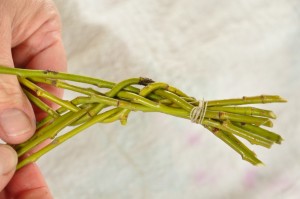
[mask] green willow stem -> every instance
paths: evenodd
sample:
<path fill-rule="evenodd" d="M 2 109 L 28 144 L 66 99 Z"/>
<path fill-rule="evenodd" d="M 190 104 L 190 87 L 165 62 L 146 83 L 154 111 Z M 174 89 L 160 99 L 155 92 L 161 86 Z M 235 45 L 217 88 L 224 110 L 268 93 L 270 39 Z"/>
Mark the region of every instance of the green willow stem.
<path fill-rule="evenodd" d="M 225 131 L 223 131 L 217 128 L 214 128 L 210 126 L 204 126 L 210 131 L 217 137 L 223 141 L 233 149 L 241 155 L 242 159 L 243 159 L 253 164 L 258 166 L 263 164 L 257 157 L 256 159 L 256 154 L 252 151 L 250 150 L 232 134 Z"/>
<path fill-rule="evenodd" d="M 119 83 L 112 87 L 112 89 L 108 92 L 105 95 L 110 98 L 114 97 L 119 92 L 123 89 L 131 85 L 138 84 L 142 81 L 144 81 L 140 78 L 130 78 L 132 79 L 125 80 Z M 78 124 L 87 121 L 92 117 L 99 113 L 99 112 L 108 105 L 104 104 L 100 104 L 99 102 L 99 104 L 94 107 L 94 108 L 89 111 L 89 114 L 84 115 L 83 117 L 78 120 L 76 124 Z"/>
<path fill-rule="evenodd" d="M 22 85 L 25 93 L 31 102 L 49 115 L 37 123 L 37 133 L 26 142 L 14 146 L 19 156 L 22 160 L 17 167 L 18 169 L 36 160 L 49 151 L 95 123 L 110 123 L 119 120 L 124 126 L 127 122 L 127 118 L 132 111 L 153 112 L 158 112 L 201 123 L 206 128 L 241 155 L 243 159 L 255 165 L 263 164 L 251 150 L 246 147 L 237 137 L 241 137 L 254 144 L 269 148 L 275 143 L 280 144 L 283 139 L 277 134 L 262 128 L 261 126 L 273 127 L 273 123 L 270 119 L 275 119 L 276 115 L 271 111 L 242 105 L 262 103 L 267 103 L 286 102 L 286 100 L 277 95 L 264 95 L 232 99 L 216 100 L 210 100 L 206 101 L 207 108 L 203 113 L 204 107 L 199 106 L 199 101 L 176 88 L 161 82 L 154 82 L 150 79 L 146 78 L 132 78 L 116 83 L 111 82 L 89 77 L 52 71 L 17 69 L 0 66 L 0 74 L 8 74 L 18 76 L 19 81 Z M 79 95 L 75 99 L 69 100 L 63 100 L 44 90 L 36 84 L 38 83 L 47 84 L 59 88 L 75 92 Z M 52 139 L 51 143 L 33 154 L 29 152 L 47 139 Z M 42 97 L 61 106 L 56 110 L 52 109 L 38 97 Z M 73 129 L 66 133 L 61 132 L 68 127 Z M 37 97 L 33 94 L 30 91 L 36 92 Z M 30 155 L 24 157 L 26 153 Z"/>
<path fill-rule="evenodd" d="M 160 82 L 155 82 L 151 84 L 146 86 L 140 91 L 139 95 L 147 97 L 146 96 L 157 90 L 165 90 L 175 94 L 178 96 L 183 97 L 188 97 L 187 95 L 178 89 L 168 85 L 168 84 Z"/>
<path fill-rule="evenodd" d="M 125 109 L 120 109 L 119 111 L 112 115 L 108 118 L 107 118 L 100 122 L 105 123 L 111 123 L 115 121 L 120 120 L 121 124 L 124 125 L 127 123 L 127 118 L 130 111 L 131 110 Z"/>
<path fill-rule="evenodd" d="M 45 103 L 41 100 L 35 96 L 25 89 L 23 89 L 24 93 L 25 93 L 29 100 L 42 110 L 45 112 L 47 112 L 50 117 L 54 118 L 58 118 L 59 116 L 59 114 Z"/>
<path fill-rule="evenodd" d="M 38 132 L 32 138 L 28 140 L 24 147 L 23 147 L 16 151 L 19 157 L 43 142 L 44 141 L 49 138 L 53 138 L 63 129 L 67 126 L 75 121 L 85 114 L 88 110 L 89 109 L 83 109 L 75 113 L 68 112 L 70 113 L 59 118 L 54 122 L 48 126 L 42 129 Z"/>
<path fill-rule="evenodd" d="M 259 136 L 261 136 L 268 140 L 269 140 L 278 144 L 282 144 L 281 143 L 283 140 L 283 138 L 279 135 L 275 133 L 259 127 L 249 124 L 233 123 L 237 126 L 250 132 L 257 134 Z"/>
<path fill-rule="evenodd" d="M 263 125 L 268 127 L 272 127 L 273 125 L 272 121 L 267 118 L 257 117 L 232 113 L 221 112 L 211 111 L 207 110 L 205 116 L 207 118 L 222 120 L 222 121 L 229 120 L 237 122 L 241 122 L 253 124 L 257 126 Z"/>
<path fill-rule="evenodd" d="M 257 135 L 258 134 L 253 133 L 250 131 L 245 130 L 234 125 L 229 121 L 224 121 L 223 124 L 224 128 L 221 129 L 228 132 L 232 132 L 234 134 L 247 140 L 252 144 L 260 145 L 266 147 L 266 148 L 270 148 L 271 147 L 273 142 L 271 140 L 265 139 L 265 137 Z"/>
<path fill-rule="evenodd" d="M 79 126 L 67 133 L 54 139 L 51 143 L 42 149 L 26 158 L 18 163 L 17 168 L 17 170 L 30 163 L 34 162 L 40 158 L 43 155 L 59 145 L 82 131 L 87 128 L 95 124 L 96 123 L 100 122 L 116 112 L 119 109 L 113 109 L 98 115 L 92 118 L 93 119 Z"/>
<path fill-rule="evenodd" d="M 46 125 L 51 122 L 53 122 L 53 118 L 52 117 L 48 115 L 48 116 L 41 120 L 42 121 L 37 122 L 37 126 L 36 129 L 38 129 Z M 68 109 L 64 107 L 60 107 L 60 108 L 56 110 L 57 113 L 61 115 L 67 112 L 68 110 Z M 74 105 L 77 105 L 82 104 L 77 102 L 78 101 L 77 98 L 74 99 L 69 102 Z M 87 106 L 89 106 L 89 104 L 84 104 Z M 80 107 L 83 108 L 85 107 Z"/>
<path fill-rule="evenodd" d="M 194 106 L 190 104 L 175 94 L 171 92 L 162 90 L 156 90 L 155 93 L 160 95 L 161 96 L 162 96 L 170 100 L 175 104 L 187 111 L 190 112 Z M 143 96 L 142 94 L 141 96 Z"/>
<path fill-rule="evenodd" d="M 68 101 L 63 100 L 57 97 L 52 94 L 51 94 L 40 87 L 36 85 L 30 81 L 24 78 L 19 78 L 19 82 L 24 86 L 30 89 L 36 93 L 38 97 L 39 96 L 45 98 L 58 104 L 72 111 L 77 112 L 79 109 Z"/>
<path fill-rule="evenodd" d="M 80 93 L 87 95 L 96 94 L 101 95 L 105 95 L 101 93 L 100 92 L 95 90 L 91 88 L 83 88 L 78 86 L 72 85 L 68 83 L 58 80 L 54 80 L 41 78 L 37 77 L 33 77 L 28 79 L 32 80 L 31 81 L 35 82 L 42 83 L 54 86 L 58 88 L 66 89 L 69 90 Z"/>
<path fill-rule="evenodd" d="M 265 117 L 273 119 L 276 119 L 276 116 L 272 111 L 266 110 L 261 109 L 252 107 L 225 107 L 218 106 L 214 107 L 208 107 L 207 110 L 212 111 L 219 111 L 233 113 L 245 115 L 254 116 L 258 116 Z"/>
<path fill-rule="evenodd" d="M 63 80 L 67 80 L 76 82 L 83 83 L 96 86 L 100 88 L 108 88 L 110 89 L 116 85 L 115 83 L 95 78 L 84 76 L 66 73 L 47 70 L 30 70 L 26 69 L 14 68 L 3 66 L 0 65 L 0 73 L 2 74 L 6 74 L 15 75 L 19 77 L 28 78 L 36 77 L 43 78 L 56 79 Z M 123 90 L 135 93 L 139 93 L 139 89 L 134 87 L 127 87 Z M 153 82 L 152 80 L 145 78 L 141 78 L 141 84 L 148 84 L 149 82 Z M 151 95 L 152 100 L 153 99 L 159 99 L 156 95 Z"/>
<path fill-rule="evenodd" d="M 67 80 L 89 84 L 94 85 L 100 88 L 110 88 L 114 86 L 114 83 L 108 81 L 100 80 L 96 78 L 88 77 L 60 72 L 53 71 L 47 70 L 32 70 L 16 68 L 12 68 L 14 69 L 12 71 L 10 67 L 2 66 L 0 64 L 0 73 L 5 74 L 9 74 L 14 75 L 25 78 L 33 77 L 48 78 L 54 79 Z M 129 91 L 137 92 L 137 90 L 133 88 L 128 88 Z"/>
<path fill-rule="evenodd" d="M 264 146 L 268 148 L 270 148 L 272 144 L 272 142 L 267 140 L 261 139 L 261 137 L 257 136 L 253 136 L 253 134 L 240 128 L 236 127 L 233 125 L 228 121 L 223 122 L 221 123 L 217 121 L 211 120 L 204 120 L 203 123 L 204 125 L 213 127 L 229 133 L 234 134 L 247 140 L 252 144 L 254 144 Z"/>
<path fill-rule="evenodd" d="M 248 97 L 244 97 L 240 99 L 233 99 L 217 100 L 209 101 L 207 106 L 215 106 L 240 105 L 249 104 L 268 103 L 273 103 L 286 102 L 288 101 L 279 96 L 261 95 L 260 96 Z"/>

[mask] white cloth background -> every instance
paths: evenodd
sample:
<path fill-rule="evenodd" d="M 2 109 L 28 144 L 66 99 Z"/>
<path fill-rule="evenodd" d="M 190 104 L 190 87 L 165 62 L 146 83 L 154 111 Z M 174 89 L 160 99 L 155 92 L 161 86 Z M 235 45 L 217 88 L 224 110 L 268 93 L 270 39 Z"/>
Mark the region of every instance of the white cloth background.
<path fill-rule="evenodd" d="M 281 134 L 285 140 L 280 146 L 275 146 L 270 150 L 248 145 L 257 152 L 259 158 L 264 161 L 266 167 L 254 167 L 241 159 L 239 155 L 201 126 L 193 124 L 189 121 L 154 113 L 131 113 L 127 126 L 122 126 L 118 123 L 94 126 L 54 150 L 38 161 L 56 199 L 82 198 L 87 199 L 185 199 L 212 198 L 233 199 L 237 198 L 252 199 L 266 198 L 281 199 L 300 198 L 299 134 L 300 130 L 299 114 L 300 84 L 300 0 L 253 1 L 153 0 L 55 0 L 61 13 L 64 30 L 63 36 L 68 58 L 69 72 L 92 76 L 116 82 L 132 77 L 146 77 L 165 82 L 179 88 L 192 96 L 209 100 L 265 94 L 278 94 L 290 100 L 287 104 L 273 104 L 264 106 L 273 110 L 278 116 L 273 130 Z M 67 92 L 66 98 L 71 97 Z"/>

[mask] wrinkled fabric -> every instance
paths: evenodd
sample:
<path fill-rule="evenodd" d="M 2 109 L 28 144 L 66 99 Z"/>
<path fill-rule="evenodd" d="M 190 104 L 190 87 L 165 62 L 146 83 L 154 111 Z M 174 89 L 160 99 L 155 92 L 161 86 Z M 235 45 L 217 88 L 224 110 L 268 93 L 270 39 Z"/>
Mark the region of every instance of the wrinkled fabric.
<path fill-rule="evenodd" d="M 203 127 L 186 120 L 157 113 L 131 112 L 126 127 L 117 122 L 110 124 L 97 124 L 50 152 L 38 162 L 44 173 L 55 198 L 62 199 L 76 198 L 123 199 L 196 199 L 201 198 L 222 199 L 300 198 L 299 137 L 300 128 L 299 117 L 300 79 L 300 2 L 296 0 L 274 1 L 252 1 L 156 0 L 56 0 L 63 22 L 63 36 L 68 58 L 69 72 L 91 76 L 111 81 L 118 82 L 131 77 L 148 77 L 158 81 L 166 82 L 197 98 L 209 100 L 266 94 L 279 94 L 290 101 L 286 104 L 256 105 L 274 111 L 278 117 L 272 130 L 282 135 L 285 140 L 281 145 L 274 146 L 269 150 L 246 143 L 267 166 L 255 167 L 242 160 L 239 155 Z M 67 92 L 64 98 L 69 99 L 75 96 Z"/>

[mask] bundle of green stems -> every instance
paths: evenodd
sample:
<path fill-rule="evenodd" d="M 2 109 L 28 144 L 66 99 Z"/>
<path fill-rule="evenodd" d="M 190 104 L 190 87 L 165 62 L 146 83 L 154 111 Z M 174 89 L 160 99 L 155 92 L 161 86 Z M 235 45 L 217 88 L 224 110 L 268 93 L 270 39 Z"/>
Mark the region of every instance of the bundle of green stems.
<path fill-rule="evenodd" d="M 263 163 L 257 158 L 255 153 L 251 150 L 238 139 L 239 136 L 253 144 L 269 148 L 275 143 L 280 144 L 282 140 L 281 136 L 262 127 L 273 127 L 271 119 L 275 119 L 276 115 L 272 111 L 246 106 L 248 104 L 252 104 L 286 102 L 282 97 L 273 95 L 264 95 L 234 99 L 229 99 L 205 101 L 199 101 L 176 88 L 161 82 L 156 82 L 147 78 L 132 78 L 116 83 L 110 82 L 95 78 L 78 75 L 45 70 L 32 70 L 6 67 L 0 65 L 0 74 L 8 74 L 17 76 L 24 92 L 32 103 L 48 114 L 47 116 L 36 124 L 36 133 L 30 139 L 23 143 L 14 146 L 20 159 L 16 169 L 19 169 L 30 163 L 37 161 L 40 157 L 67 140 L 91 126 L 97 123 L 108 123 L 119 121 L 125 126 L 129 114 L 136 111 L 149 112 L 158 112 L 186 119 L 191 120 L 202 125 L 220 139 L 241 155 L 243 159 L 255 165 L 259 165 Z M 78 96 L 72 100 L 66 100 L 59 98 L 43 89 L 38 85 L 46 84 L 78 93 Z M 32 153 L 27 153 L 48 139 L 52 140 L 49 144 Z M 45 103 L 42 99 L 50 100 L 60 106 L 56 111 Z M 73 127 L 69 131 L 61 133 L 67 127 Z M 198 112 L 195 114 L 190 114 L 194 111 Z"/>

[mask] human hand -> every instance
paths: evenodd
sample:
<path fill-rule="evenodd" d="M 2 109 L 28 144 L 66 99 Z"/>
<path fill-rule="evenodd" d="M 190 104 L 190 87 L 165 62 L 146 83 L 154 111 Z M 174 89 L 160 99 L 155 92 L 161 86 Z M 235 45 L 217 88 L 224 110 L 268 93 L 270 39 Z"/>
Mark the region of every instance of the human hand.
<path fill-rule="evenodd" d="M 54 3 L 50 0 L 28 0 L 24 1 L 16 0 L 0 0 L 0 65 L 4 65 L 10 67 L 25 67 L 29 69 L 35 69 L 61 71 L 66 71 L 66 59 L 61 37 L 61 27 L 59 15 Z M 23 93 L 21 88 L 15 76 L 5 75 L 0 75 L 0 138 L 4 141 L 10 144 L 17 144 L 25 141 L 31 137 L 35 131 L 35 121 L 40 119 L 44 116 L 38 108 L 32 107 L 29 101 Z M 8 145 L 0 145 L 0 199 L 13 198 L 28 198 L 33 199 L 37 198 L 41 199 L 52 198 L 43 177 L 38 168 L 35 164 L 31 164 L 15 172 L 15 168 L 17 163 L 17 156 L 15 151 Z M 60 97 L 62 96 L 62 91 L 50 86 L 41 85 L 43 88 Z M 54 106 L 54 105 L 46 101 L 49 105 Z"/>

